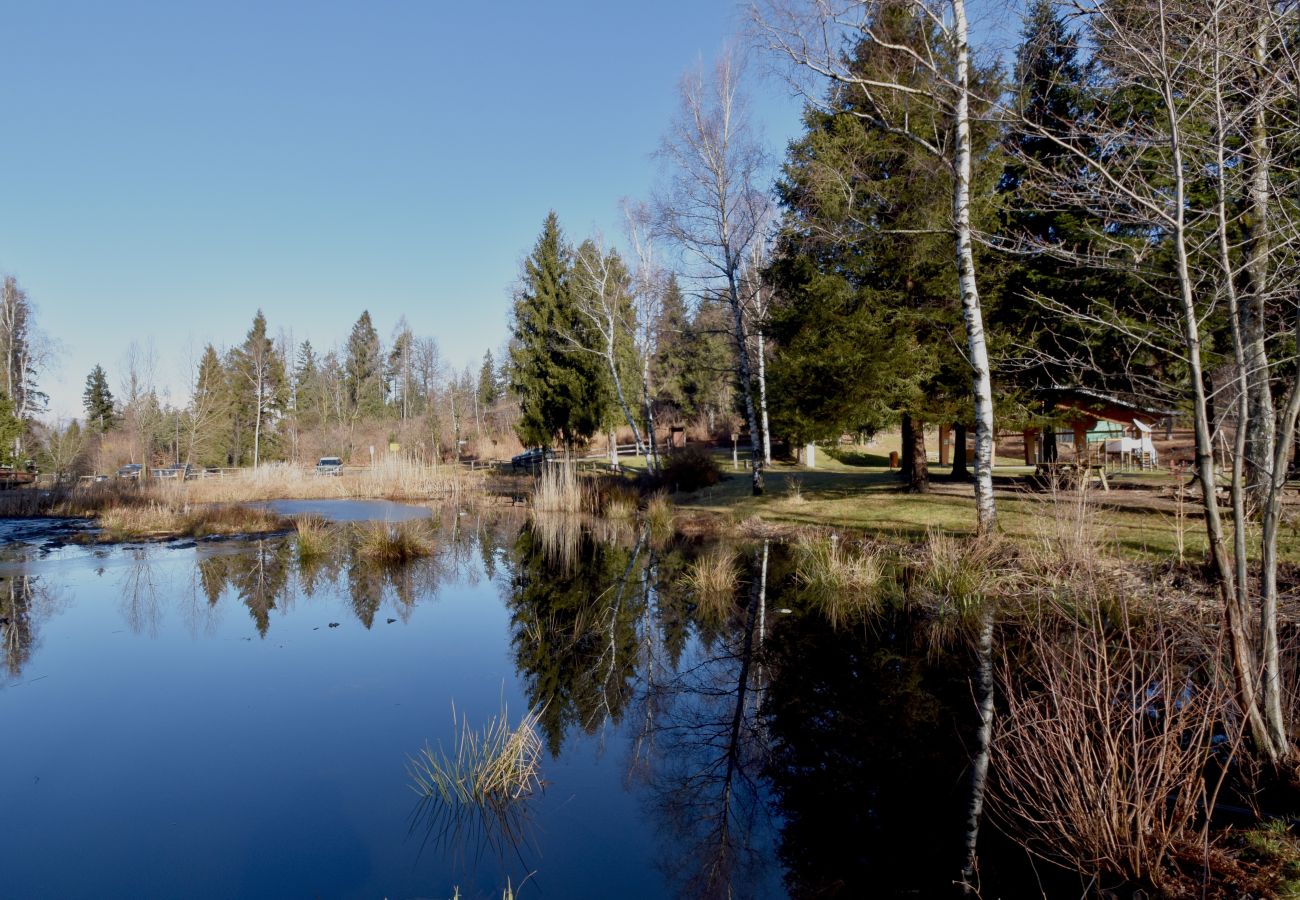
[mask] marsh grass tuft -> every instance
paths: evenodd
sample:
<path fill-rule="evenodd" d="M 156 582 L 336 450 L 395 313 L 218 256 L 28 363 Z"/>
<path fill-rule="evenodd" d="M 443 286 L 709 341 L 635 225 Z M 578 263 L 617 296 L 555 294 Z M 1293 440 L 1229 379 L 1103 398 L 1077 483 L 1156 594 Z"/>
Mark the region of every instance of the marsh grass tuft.
<path fill-rule="evenodd" d="M 510 727 L 507 711 L 503 704 L 500 715 L 491 717 L 481 729 L 471 728 L 467 716 L 458 719 L 453 705 L 453 721 L 458 729 L 452 750 L 449 754 L 440 744 L 436 750 L 427 746 L 407 761 L 414 791 L 425 800 L 436 800 L 451 808 L 474 808 L 500 816 L 541 788 L 540 769 L 542 744 L 538 729 L 540 710 L 530 710 L 515 727 Z"/>
<path fill-rule="evenodd" d="M 801 536 L 795 546 L 797 580 L 808 596 L 825 614 L 833 627 L 854 619 L 859 619 L 879 607 L 884 568 L 880 552 L 867 545 L 849 547 L 846 542 L 833 535 L 829 537 Z"/>
<path fill-rule="evenodd" d="M 294 521 L 296 532 L 296 547 L 300 559 L 310 559 L 325 556 L 331 551 L 334 541 L 334 531 L 326 520 L 318 516 L 298 516 Z"/>
<path fill-rule="evenodd" d="M 912 598 L 930 609 L 932 617 L 931 634 L 933 649 L 941 649 L 978 630 L 991 603 L 995 602 L 1006 576 L 1003 560 L 1004 547 L 995 539 L 962 539 L 944 532 L 932 531 L 927 540 L 912 586 Z"/>
<path fill-rule="evenodd" d="M 549 512 L 580 513 L 591 510 L 594 506 L 591 487 L 572 465 L 557 462 L 543 466 L 537 477 L 533 498 L 534 509 Z"/>
<path fill-rule="evenodd" d="M 734 607 L 737 586 L 740 575 L 737 552 L 733 547 L 719 543 L 701 553 L 688 567 L 683 577 L 684 583 L 693 596 L 698 608 L 707 616 L 721 618 Z"/>
<path fill-rule="evenodd" d="M 786 491 L 786 502 L 792 505 L 801 505 L 805 503 L 806 499 L 803 494 L 802 486 L 802 477 L 795 475 L 785 476 L 784 480 Z"/>
<path fill-rule="evenodd" d="M 396 523 L 384 522 L 370 522 L 356 526 L 358 538 L 357 550 L 360 555 L 373 561 L 387 563 L 401 563 L 431 555 L 434 549 L 432 532 L 428 524 L 420 519 Z"/>
<path fill-rule="evenodd" d="M 155 500 L 138 505 L 110 506 L 99 513 L 100 540 L 115 541 L 145 538 L 182 537 L 200 537 L 220 535 L 267 533 L 290 530 L 291 521 L 264 509 L 222 505 L 176 506 Z"/>
<path fill-rule="evenodd" d="M 672 533 L 674 518 L 672 501 L 662 492 L 656 492 L 648 498 L 645 508 L 645 520 L 652 533 L 660 536 Z"/>

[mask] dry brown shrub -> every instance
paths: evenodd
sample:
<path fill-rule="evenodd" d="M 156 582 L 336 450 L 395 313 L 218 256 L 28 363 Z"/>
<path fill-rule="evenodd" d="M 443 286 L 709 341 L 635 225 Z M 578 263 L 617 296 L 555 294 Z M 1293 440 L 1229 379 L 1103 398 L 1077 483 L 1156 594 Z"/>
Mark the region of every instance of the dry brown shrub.
<path fill-rule="evenodd" d="M 1094 596 L 1088 615 L 1080 617 L 1084 602 L 1077 596 L 1068 608 L 1050 609 L 1007 634 L 1008 654 L 995 675 L 1007 709 L 998 717 L 991 755 L 995 782 L 990 806 L 1005 831 L 1034 854 L 1084 873 L 1167 889 L 1177 880 L 1177 858 L 1205 850 L 1205 835 L 1198 823 L 1199 811 L 1212 803 L 1218 784 L 1206 779 L 1217 744 L 1230 752 L 1238 738 L 1233 723 L 1231 687 L 1223 678 L 1229 671 L 1217 647 L 1191 646 L 1176 625 L 1153 613 L 1140 620 L 1130 613 L 1125 599 L 1099 604 Z M 1082 584 L 1078 593 L 1088 597 L 1090 589 Z"/>

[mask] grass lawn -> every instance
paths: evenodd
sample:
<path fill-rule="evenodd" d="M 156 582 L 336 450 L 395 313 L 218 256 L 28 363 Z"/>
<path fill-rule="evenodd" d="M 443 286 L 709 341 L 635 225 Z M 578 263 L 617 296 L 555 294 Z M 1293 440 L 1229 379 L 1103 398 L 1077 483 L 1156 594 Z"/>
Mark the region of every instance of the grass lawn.
<path fill-rule="evenodd" d="M 852 528 L 907 540 L 917 540 L 933 529 L 961 535 L 975 532 L 973 486 L 945 481 L 947 470 L 932 462 L 932 492 L 926 495 L 906 493 L 877 447 L 837 450 L 834 457 L 819 448 L 816 469 L 779 461 L 765 472 L 765 495 L 753 498 L 748 471 L 732 469 L 730 449 L 714 452 L 726 475 L 721 485 L 673 498 L 679 510 L 719 516 L 734 524 L 755 516 L 765 521 Z M 1094 524 L 1122 555 L 1143 560 L 1177 555 L 1179 517 L 1168 490 L 1173 485 L 1167 474 L 1124 473 L 1111 481 L 1117 485 L 1131 484 L 1138 489 L 1090 490 L 1086 496 Z M 1070 489 L 1054 495 L 1019 484 L 1009 477 L 1032 473 L 1031 467 L 999 465 L 995 471 L 999 526 L 1007 535 L 1027 540 L 1040 536 L 1045 528 L 1058 528 L 1064 511 L 1073 514 L 1080 495 Z M 1196 560 L 1204 554 L 1205 537 L 1195 498 L 1187 498 L 1182 525 L 1185 557 Z M 1279 542 L 1282 558 L 1300 563 L 1300 532 L 1297 527 L 1299 507 L 1293 506 Z M 644 462 L 624 459 L 625 463 L 640 468 Z"/>

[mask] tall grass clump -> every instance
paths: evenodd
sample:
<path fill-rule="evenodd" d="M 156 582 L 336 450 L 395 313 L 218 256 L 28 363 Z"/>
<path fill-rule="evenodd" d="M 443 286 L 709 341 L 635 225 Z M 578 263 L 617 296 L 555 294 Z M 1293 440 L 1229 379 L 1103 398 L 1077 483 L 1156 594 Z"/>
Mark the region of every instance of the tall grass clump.
<path fill-rule="evenodd" d="M 647 499 L 645 507 L 645 522 L 655 536 L 662 536 L 672 533 L 674 519 L 673 506 L 671 500 L 662 492 L 655 492 Z"/>
<path fill-rule="evenodd" d="M 531 709 L 514 728 L 510 726 L 506 709 L 503 705 L 500 715 L 491 717 L 481 729 L 471 728 L 467 716 L 458 719 L 453 706 L 453 718 L 457 731 L 450 753 L 439 744 L 436 750 L 426 745 L 417 755 L 408 759 L 408 771 L 414 792 L 425 800 L 436 800 L 453 809 L 474 808 L 502 816 L 516 803 L 527 798 L 541 787 L 540 771 L 542 744 L 538 727 L 540 711 Z"/>
<path fill-rule="evenodd" d="M 333 544 L 333 531 L 327 521 L 318 516 L 299 516 L 294 521 L 296 533 L 296 548 L 300 559 L 317 558 L 329 554 Z"/>
<path fill-rule="evenodd" d="M 801 536 L 795 546 L 797 580 L 808 596 L 821 608 L 833 627 L 852 619 L 860 618 L 879 607 L 884 568 L 879 551 L 865 545 L 851 548 L 835 536 L 825 537 Z"/>
<path fill-rule="evenodd" d="M 1007 579 L 1004 548 L 998 541 L 988 538 L 962 539 L 943 532 L 932 531 L 927 538 L 911 584 L 910 598 L 929 609 L 932 618 L 931 633 L 935 647 L 947 646 L 962 637 L 972 635 L 985 625 L 985 617 Z"/>
<path fill-rule="evenodd" d="M 359 555 L 374 562 L 389 563 L 402 563 L 430 555 L 434 549 L 432 536 L 429 526 L 421 519 L 396 523 L 384 522 L 369 522 L 356 526 L 358 539 L 357 550 Z"/>
<path fill-rule="evenodd" d="M 693 596 L 698 608 L 710 617 L 721 618 L 734 607 L 736 591 L 740 576 L 737 552 L 732 546 L 719 543 L 702 552 L 687 568 L 682 580 Z"/>
<path fill-rule="evenodd" d="M 534 488 L 533 503 L 535 509 L 548 512 L 583 513 L 594 508 L 591 488 L 572 465 L 557 462 L 543 466 L 538 474 Z"/>

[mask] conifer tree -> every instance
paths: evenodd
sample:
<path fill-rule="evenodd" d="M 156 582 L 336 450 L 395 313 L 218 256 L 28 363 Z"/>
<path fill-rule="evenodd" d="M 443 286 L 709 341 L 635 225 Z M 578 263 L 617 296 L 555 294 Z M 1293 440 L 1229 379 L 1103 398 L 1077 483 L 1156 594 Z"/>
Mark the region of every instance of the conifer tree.
<path fill-rule="evenodd" d="M 600 361 L 589 354 L 568 352 L 561 335 L 576 333 L 581 327 L 572 299 L 572 255 L 563 238 L 555 212 L 549 212 L 531 255 L 526 259 L 513 310 L 510 376 L 511 389 L 520 400 L 520 416 L 515 428 L 526 445 L 548 444 L 559 434 L 569 447 L 595 433 L 604 421 L 604 386 Z"/>
<path fill-rule="evenodd" d="M 384 395 L 380 340 L 367 309 L 363 312 L 353 327 L 346 345 L 345 377 L 349 410 L 353 416 L 363 418 L 378 417 L 382 412 L 384 404 Z"/>
<path fill-rule="evenodd" d="M 87 377 L 85 389 L 83 393 L 83 407 L 85 412 L 87 427 L 95 430 L 102 434 L 116 425 L 116 413 L 113 396 L 108 384 L 106 374 L 101 365 L 96 364 Z"/>

